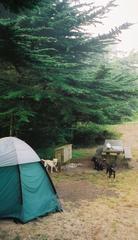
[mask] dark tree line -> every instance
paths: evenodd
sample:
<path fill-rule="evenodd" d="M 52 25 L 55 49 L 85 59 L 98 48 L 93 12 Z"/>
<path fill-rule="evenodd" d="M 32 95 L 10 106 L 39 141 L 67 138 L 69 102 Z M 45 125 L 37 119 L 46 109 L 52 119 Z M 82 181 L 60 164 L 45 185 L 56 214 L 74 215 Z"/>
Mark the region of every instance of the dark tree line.
<path fill-rule="evenodd" d="M 16 0 L 0 0 L 0 2 L 5 8 L 10 10 L 14 12 L 18 12 L 22 10 L 25 10 L 27 8 L 32 8 L 32 6 L 40 2 L 40 0 L 18 0 L 20 1 Z"/>

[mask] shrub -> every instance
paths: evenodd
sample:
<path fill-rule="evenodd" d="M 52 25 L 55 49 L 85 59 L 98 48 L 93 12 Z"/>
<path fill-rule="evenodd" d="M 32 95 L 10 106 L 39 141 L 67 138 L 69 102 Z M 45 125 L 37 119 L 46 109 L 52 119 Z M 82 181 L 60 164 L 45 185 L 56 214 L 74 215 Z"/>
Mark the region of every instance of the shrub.
<path fill-rule="evenodd" d="M 115 140 L 118 136 L 116 133 L 111 130 L 108 130 L 107 126 L 95 124 L 95 123 L 90 122 L 88 123 L 78 123 L 76 127 L 74 128 L 73 137 L 73 144 L 76 146 L 87 146 L 99 144 L 103 144 L 105 140 L 105 139 L 109 139 L 114 138 Z"/>
<path fill-rule="evenodd" d="M 40 148 L 36 150 L 37 153 L 41 159 L 53 159 L 54 157 L 54 149 L 56 148 L 52 147 L 50 148 Z"/>

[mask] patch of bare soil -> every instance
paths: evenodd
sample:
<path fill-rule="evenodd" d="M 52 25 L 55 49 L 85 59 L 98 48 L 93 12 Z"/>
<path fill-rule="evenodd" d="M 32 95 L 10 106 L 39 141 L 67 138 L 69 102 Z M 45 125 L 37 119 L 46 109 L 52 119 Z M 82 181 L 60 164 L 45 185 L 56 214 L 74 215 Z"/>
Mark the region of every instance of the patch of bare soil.
<path fill-rule="evenodd" d="M 97 198 L 105 196 L 117 196 L 117 194 L 112 190 L 106 189 L 103 187 L 98 187 L 90 182 L 85 180 L 76 181 L 68 180 L 64 180 L 64 182 L 59 182 L 61 183 L 56 184 L 56 188 L 58 193 L 60 197 L 64 202 L 76 202 L 76 206 L 79 206 L 79 202 L 83 200 L 90 201 L 92 201 L 96 199 Z"/>

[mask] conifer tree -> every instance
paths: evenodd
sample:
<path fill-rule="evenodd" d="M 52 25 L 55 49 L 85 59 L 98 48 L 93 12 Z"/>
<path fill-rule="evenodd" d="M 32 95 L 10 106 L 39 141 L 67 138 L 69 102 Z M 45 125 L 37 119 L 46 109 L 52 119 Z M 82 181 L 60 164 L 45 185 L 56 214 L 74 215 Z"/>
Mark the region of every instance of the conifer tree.
<path fill-rule="evenodd" d="M 87 24 L 95 24 L 99 21 L 102 21 L 102 17 L 113 7 L 115 1 L 111 1 L 104 7 L 94 7 L 92 3 L 87 5 L 87 10 L 82 10 L 84 5 L 80 4 L 76 5 L 71 4 L 66 0 L 61 1 L 57 0 L 53 1 L 49 1 L 43 0 L 39 6 L 31 12 L 27 12 L 23 15 L 3 21 L 7 30 L 5 35 L 3 34 L 3 42 L 0 49 L 1 61 L 5 63 L 1 77 L 0 98 L 0 108 L 2 125 L 5 133 L 10 128 L 10 134 L 16 134 L 24 137 L 26 134 L 36 141 L 36 139 L 49 139 L 48 143 L 50 144 L 56 140 L 61 142 L 65 140 L 72 125 L 79 121 L 91 121 L 101 123 L 111 122 L 115 116 L 118 121 L 126 111 L 122 111 L 122 102 L 126 101 L 125 92 L 126 90 L 130 97 L 136 94 L 130 90 L 125 89 L 126 82 L 122 83 L 121 90 L 124 94 L 124 99 L 121 98 L 119 89 L 120 83 L 111 76 L 110 68 L 103 65 L 97 69 L 96 66 L 103 53 L 106 46 L 116 41 L 116 36 L 124 29 L 130 26 L 130 24 L 124 24 L 104 35 L 96 37 L 90 36 L 82 27 Z M 116 107 L 116 113 L 112 107 Z"/>

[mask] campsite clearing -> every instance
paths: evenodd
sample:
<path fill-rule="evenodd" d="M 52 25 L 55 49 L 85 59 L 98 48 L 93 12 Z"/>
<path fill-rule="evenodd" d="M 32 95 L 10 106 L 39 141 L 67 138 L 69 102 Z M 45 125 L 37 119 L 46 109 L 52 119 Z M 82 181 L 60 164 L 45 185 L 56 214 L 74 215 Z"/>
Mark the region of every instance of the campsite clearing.
<path fill-rule="evenodd" d="M 117 172 L 117 177 L 115 180 L 107 178 L 104 172 L 100 172 L 94 171 L 91 167 L 90 157 L 78 160 L 84 165 L 76 168 L 72 168 L 60 173 L 51 175 L 60 197 L 64 211 L 63 213 L 58 213 L 47 216 L 28 223 L 24 225 L 20 224 L 16 224 L 11 220 L 0 221 L 0 240 L 85 240 L 117 240 L 115 239 L 124 240 L 138 240 L 138 152 L 136 142 L 138 143 L 138 135 L 136 135 L 136 130 L 138 133 L 138 124 L 134 126 L 135 132 L 135 138 L 129 137 L 132 139 L 131 146 L 135 146 L 132 149 L 133 157 L 133 161 L 130 161 L 130 169 L 123 169 Z M 124 138 L 128 136 L 128 132 L 133 135 L 132 126 L 129 123 L 127 127 L 123 125 L 120 129 L 123 134 L 122 137 L 123 141 L 128 139 Z"/>

